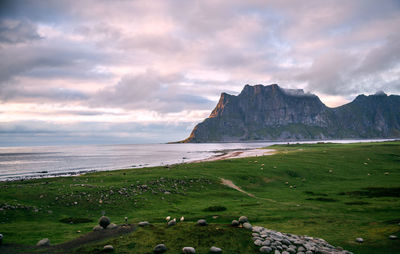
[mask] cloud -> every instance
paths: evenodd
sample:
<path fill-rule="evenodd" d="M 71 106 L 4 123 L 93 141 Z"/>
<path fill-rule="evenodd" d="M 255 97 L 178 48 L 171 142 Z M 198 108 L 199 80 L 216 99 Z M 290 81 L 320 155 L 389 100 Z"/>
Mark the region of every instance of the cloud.
<path fill-rule="evenodd" d="M 395 0 L 379 2 L 371 0 L 355 1 L 261 1 L 257 0 L 241 1 L 237 0 L 153 1 L 110 1 L 84 0 L 72 3 L 66 0 L 10 0 L 0 1 L 0 59 L 7 59 L 0 62 L 0 107 L 11 108 L 15 105 L 48 105 L 53 111 L 34 115 L 43 120 L 54 114 L 54 118 L 66 121 L 66 115 L 75 115 L 76 120 L 90 122 L 115 121 L 136 123 L 140 121 L 183 122 L 186 115 L 193 121 L 214 107 L 221 92 L 239 93 L 245 84 L 264 84 L 277 83 L 287 88 L 301 88 L 338 102 L 348 101 L 361 93 L 373 93 L 380 89 L 390 93 L 400 93 L 400 50 L 399 46 L 400 4 Z M 28 110 L 24 106 L 24 115 L 30 119 Z M 16 116 L 9 113 L 8 118 L 21 119 Z M 77 111 L 68 113 L 68 107 Z M 7 119 L 4 112 L 0 119 Z"/>
<path fill-rule="evenodd" d="M 147 143 L 164 143 L 184 139 L 187 131 L 193 127 L 192 124 L 185 123 L 173 124 L 158 123 L 146 124 L 141 123 L 115 124 L 104 122 L 80 123 L 67 124 L 65 123 L 55 123 L 40 121 L 19 121 L 15 122 L 0 123 L 0 143 L 4 146 L 27 145 L 44 145 L 67 144 L 124 144 Z"/>
<path fill-rule="evenodd" d="M 184 85 L 179 84 L 185 81 L 185 77 L 179 74 L 162 74 L 153 70 L 147 70 L 146 72 L 133 75 L 124 76 L 115 86 L 106 88 L 100 91 L 92 97 L 92 105 L 95 106 L 103 105 L 116 106 L 128 109 L 143 109 L 152 110 L 163 113 L 172 112 L 178 112 L 183 110 L 208 108 L 212 103 L 209 99 L 197 94 L 193 94 L 193 90 Z"/>
<path fill-rule="evenodd" d="M 37 27 L 32 23 L 25 20 L 2 20 L 0 23 L 0 43 L 7 43 L 11 44 L 27 42 L 33 40 L 37 40 L 41 39 L 40 35 L 37 32 Z"/>

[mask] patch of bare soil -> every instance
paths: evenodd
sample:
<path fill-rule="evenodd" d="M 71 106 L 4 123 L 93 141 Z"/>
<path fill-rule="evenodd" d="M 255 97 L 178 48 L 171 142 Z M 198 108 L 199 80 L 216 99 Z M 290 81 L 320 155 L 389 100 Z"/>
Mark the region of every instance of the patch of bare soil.
<path fill-rule="evenodd" d="M 46 247 L 27 246 L 17 245 L 10 245 L 0 246 L 0 253 L 13 253 L 17 254 L 44 253 L 54 254 L 59 253 L 67 253 L 78 247 L 91 243 L 104 240 L 108 238 L 116 237 L 125 234 L 129 233 L 134 231 L 137 227 L 136 225 L 125 224 L 121 225 L 114 229 L 109 229 L 98 231 L 93 231 L 79 237 L 73 240 L 63 243 Z"/>

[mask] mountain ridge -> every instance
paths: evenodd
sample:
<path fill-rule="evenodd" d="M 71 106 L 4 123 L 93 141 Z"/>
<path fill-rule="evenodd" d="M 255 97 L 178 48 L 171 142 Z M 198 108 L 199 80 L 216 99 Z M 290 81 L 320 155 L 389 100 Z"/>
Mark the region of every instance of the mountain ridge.
<path fill-rule="evenodd" d="M 206 142 L 233 142 L 238 141 L 277 140 L 281 141 L 298 140 L 343 139 L 354 138 L 391 138 L 400 137 L 400 96 L 396 95 L 389 96 L 382 92 L 372 95 L 359 95 L 351 102 L 338 107 L 331 108 L 327 106 L 314 94 L 306 93 L 301 89 L 285 89 L 275 84 L 266 86 L 262 85 L 246 85 L 238 96 L 222 93 L 219 101 L 209 117 L 195 126 L 189 137 L 181 142 L 201 143 Z"/>

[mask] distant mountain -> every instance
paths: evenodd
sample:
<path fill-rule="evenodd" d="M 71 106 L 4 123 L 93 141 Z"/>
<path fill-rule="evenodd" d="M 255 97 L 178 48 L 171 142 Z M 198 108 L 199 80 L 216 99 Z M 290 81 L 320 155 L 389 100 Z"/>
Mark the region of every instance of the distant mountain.
<path fill-rule="evenodd" d="M 251 86 L 247 84 L 238 96 L 222 93 L 218 104 L 207 119 L 195 126 L 190 136 L 182 142 L 222 142 L 268 140 L 280 140 L 284 141 L 293 140 L 347 139 L 354 138 L 387 138 L 400 137 L 400 96 L 396 95 L 388 96 L 382 92 L 370 96 L 360 95 L 352 102 L 336 108 L 330 108 L 323 104 L 316 95 L 307 93 L 300 89 L 284 89 L 275 84 L 267 86 L 259 85 Z"/>

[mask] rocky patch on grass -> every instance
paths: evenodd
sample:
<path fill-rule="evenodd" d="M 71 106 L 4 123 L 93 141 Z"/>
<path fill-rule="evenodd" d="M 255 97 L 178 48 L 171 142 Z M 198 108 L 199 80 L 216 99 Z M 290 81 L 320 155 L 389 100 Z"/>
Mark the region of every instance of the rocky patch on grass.
<path fill-rule="evenodd" d="M 340 247 L 336 247 L 330 244 L 324 240 L 319 238 L 315 238 L 307 236 L 302 236 L 274 231 L 258 226 L 254 226 L 252 230 L 253 231 L 252 235 L 253 239 L 255 245 L 261 249 L 258 250 L 262 253 L 287 254 L 352 254 L 351 252 L 344 250 Z"/>

